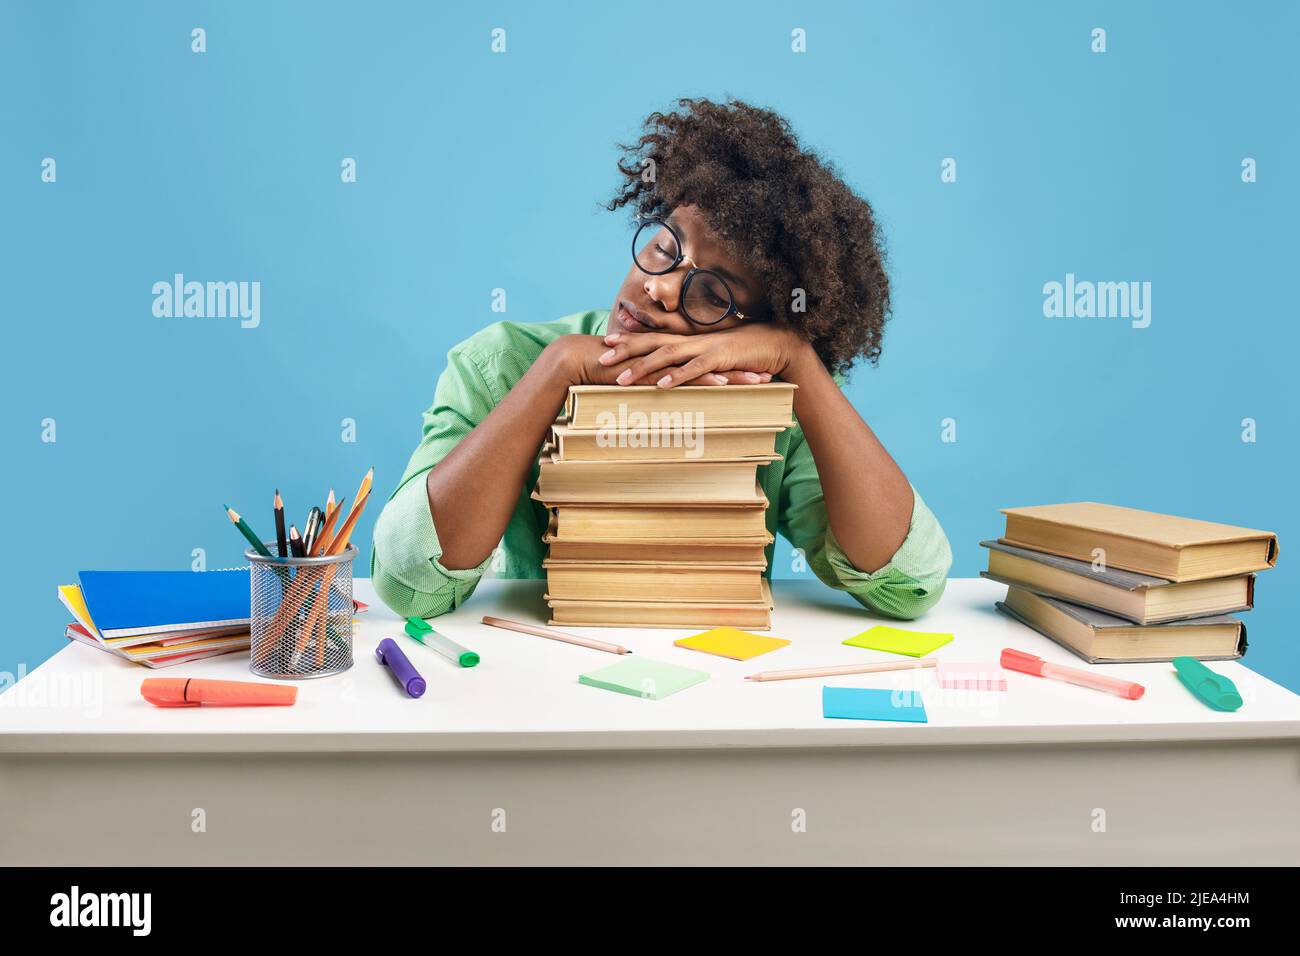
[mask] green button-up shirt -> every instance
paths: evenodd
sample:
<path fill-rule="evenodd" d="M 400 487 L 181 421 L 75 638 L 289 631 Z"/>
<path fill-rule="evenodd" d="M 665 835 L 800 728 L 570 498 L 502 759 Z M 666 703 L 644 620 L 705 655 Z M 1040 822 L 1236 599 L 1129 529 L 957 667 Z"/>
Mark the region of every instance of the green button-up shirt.
<path fill-rule="evenodd" d="M 493 410 L 552 340 L 567 333 L 604 334 L 609 312 L 600 310 L 576 314 L 544 324 L 495 323 L 453 348 L 436 388 L 433 404 L 423 415 L 423 434 L 398 485 L 376 523 L 371 568 L 374 585 L 381 598 L 401 616 L 431 617 L 451 611 L 468 599 L 485 572 L 508 578 L 542 578 L 548 510 L 529 497 L 539 472 L 534 464 L 526 487 L 522 487 L 499 550 L 474 569 L 446 569 L 440 562 L 442 551 L 427 499 L 426 473 Z M 759 469 L 759 478 L 770 504 L 765 516 L 768 530 L 786 536 L 818 577 L 829 586 L 847 592 L 868 609 L 893 618 L 915 618 L 936 603 L 944 589 L 952 551 L 936 518 L 913 487 L 914 506 L 908 535 L 887 564 L 870 574 L 855 568 L 836 542 L 828 521 L 815 460 L 797 424 L 777 435 L 776 452 L 783 458 Z M 773 545 L 766 550 L 770 575 Z"/>

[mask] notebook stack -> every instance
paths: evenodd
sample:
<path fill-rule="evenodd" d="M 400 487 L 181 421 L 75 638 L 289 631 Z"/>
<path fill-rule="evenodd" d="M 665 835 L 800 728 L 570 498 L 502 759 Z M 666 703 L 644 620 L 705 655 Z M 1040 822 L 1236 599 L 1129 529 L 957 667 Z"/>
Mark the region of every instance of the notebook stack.
<path fill-rule="evenodd" d="M 652 386 L 573 386 L 539 462 L 540 471 L 535 496 L 553 513 L 544 540 L 550 546 L 544 563 L 552 624 L 578 626 L 686 627 L 728 625 L 755 630 L 770 626 L 771 593 L 764 576 L 767 547 L 773 539 L 766 526 L 767 499 L 758 482 L 758 468 L 780 458 L 775 452 L 776 435 L 792 424 L 794 384 L 776 383 L 761 385 L 662 389 Z"/>
<path fill-rule="evenodd" d="M 58 597 L 75 619 L 65 630 L 66 637 L 154 669 L 248 649 L 250 591 L 248 569 L 199 572 L 134 572 L 82 571 L 77 584 L 59 586 Z"/>
<path fill-rule="evenodd" d="M 996 608 L 1059 643 L 1091 663 L 1162 661 L 1185 655 L 1203 660 L 1238 659 L 1247 647 L 1245 623 L 1230 614 L 1253 608 L 1255 573 L 1270 568 L 1277 561 L 1278 543 L 1274 533 L 1090 502 L 1001 509 L 1007 522 L 1003 538 L 980 542 L 989 552 L 989 567 L 981 575 L 1009 586 L 1006 597 Z"/>

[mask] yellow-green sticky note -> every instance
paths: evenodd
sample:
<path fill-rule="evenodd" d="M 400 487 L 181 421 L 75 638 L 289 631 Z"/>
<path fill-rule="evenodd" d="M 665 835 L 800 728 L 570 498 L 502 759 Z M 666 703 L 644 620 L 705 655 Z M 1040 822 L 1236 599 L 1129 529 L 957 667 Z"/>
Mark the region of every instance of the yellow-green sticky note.
<path fill-rule="evenodd" d="M 693 636 L 675 641 L 675 646 L 737 660 L 746 660 L 788 645 L 791 641 L 746 632 L 732 627 L 718 627 Z"/>
<path fill-rule="evenodd" d="M 878 625 L 844 641 L 842 644 L 914 657 L 923 657 L 953 640 L 952 633 L 924 632 L 911 631 L 884 625 Z"/>

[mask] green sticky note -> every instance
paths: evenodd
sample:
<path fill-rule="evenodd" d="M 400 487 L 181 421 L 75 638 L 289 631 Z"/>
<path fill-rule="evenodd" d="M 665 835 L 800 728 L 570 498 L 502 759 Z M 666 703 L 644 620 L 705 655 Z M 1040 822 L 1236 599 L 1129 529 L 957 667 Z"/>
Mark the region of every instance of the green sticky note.
<path fill-rule="evenodd" d="M 663 698 L 708 679 L 709 673 L 667 663 L 659 662 L 639 657 L 630 656 L 624 660 L 604 668 L 578 676 L 580 683 L 621 693 L 655 700 Z"/>
<path fill-rule="evenodd" d="M 923 632 L 913 631 L 882 625 L 878 625 L 844 641 L 842 644 L 914 657 L 923 657 L 953 640 L 952 633 Z"/>

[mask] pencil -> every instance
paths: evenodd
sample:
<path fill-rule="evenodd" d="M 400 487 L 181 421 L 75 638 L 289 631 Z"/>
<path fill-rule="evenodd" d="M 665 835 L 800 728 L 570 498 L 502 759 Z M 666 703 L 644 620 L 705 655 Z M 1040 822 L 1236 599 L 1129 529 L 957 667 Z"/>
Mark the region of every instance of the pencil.
<path fill-rule="evenodd" d="M 230 519 L 258 553 L 265 557 L 271 557 L 270 552 L 239 514 L 227 506 L 223 505 Z"/>
<path fill-rule="evenodd" d="M 283 501 L 277 487 L 274 498 L 274 517 L 276 530 L 277 548 L 278 556 L 282 558 L 288 557 L 288 553 Z"/>
<path fill-rule="evenodd" d="M 324 552 L 328 556 L 336 555 L 342 552 L 347 548 L 349 539 L 357 521 L 368 500 L 368 493 L 353 504 L 352 509 Z"/>
<path fill-rule="evenodd" d="M 485 616 L 481 619 L 483 624 L 558 641 L 616 654 L 623 655 L 633 653 L 623 646 L 553 630 L 543 627 L 526 624 L 490 616 Z"/>
<path fill-rule="evenodd" d="M 325 551 L 326 555 L 336 555 L 346 550 L 349 545 L 350 537 L 361 514 L 367 503 L 373 478 L 373 466 L 364 478 L 358 490 L 358 496 L 354 501 L 351 511 Z M 320 629 L 316 658 L 318 666 L 324 666 L 325 642 L 328 632 L 328 596 L 338 565 L 332 565 L 326 568 L 320 592 L 308 620 L 311 628 L 313 617 Z"/>
<path fill-rule="evenodd" d="M 934 658 L 922 658 L 916 660 L 883 662 L 867 664 L 857 664 L 764 672 L 748 675 L 743 679 L 757 682 L 873 673 L 933 667 L 939 662 Z"/>
<path fill-rule="evenodd" d="M 305 550 L 300 535 L 295 525 L 290 525 L 289 543 L 291 551 L 293 557 L 305 557 Z"/>

